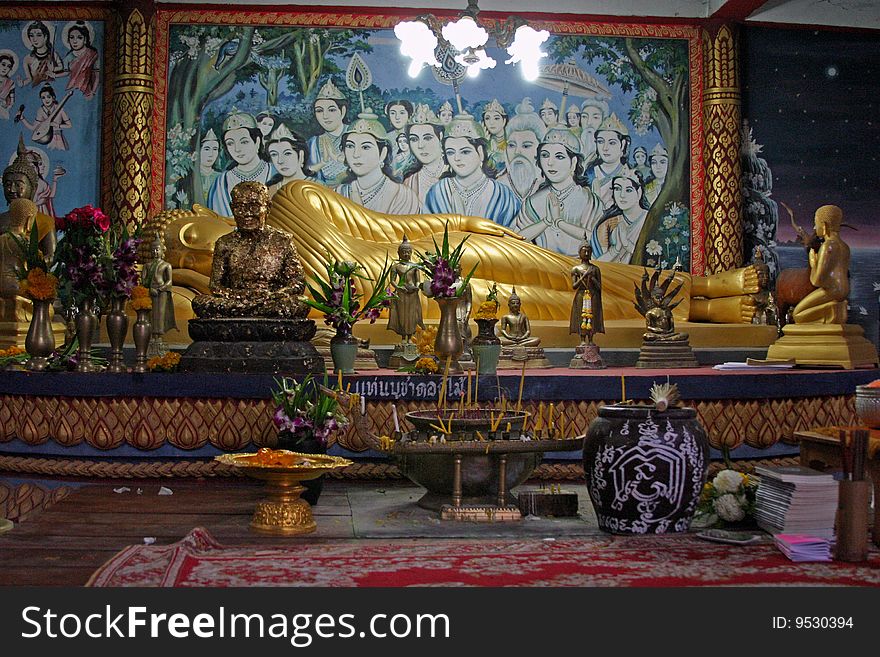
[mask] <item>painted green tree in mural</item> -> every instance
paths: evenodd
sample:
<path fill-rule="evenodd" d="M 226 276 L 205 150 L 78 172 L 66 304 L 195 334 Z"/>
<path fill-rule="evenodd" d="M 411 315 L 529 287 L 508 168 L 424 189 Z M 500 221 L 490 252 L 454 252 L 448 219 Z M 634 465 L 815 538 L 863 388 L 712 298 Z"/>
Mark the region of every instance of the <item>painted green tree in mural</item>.
<path fill-rule="evenodd" d="M 307 29 L 303 28 L 256 28 L 252 26 L 215 26 L 189 25 L 173 28 L 169 45 L 168 126 L 169 179 L 185 181 L 175 192 L 185 194 L 189 200 L 202 197 L 200 176 L 186 176 L 194 164 L 187 154 L 195 152 L 201 139 L 200 118 L 208 105 L 230 92 L 238 84 L 255 79 L 267 92 L 267 107 L 276 106 L 279 100 L 279 85 L 286 76 L 289 91 L 306 96 L 312 93 L 323 75 L 340 71 L 331 58 L 344 58 L 359 50 L 368 52 L 367 31 Z"/>
<path fill-rule="evenodd" d="M 648 215 L 632 259 L 632 264 L 644 264 L 646 243 L 656 234 L 666 208 L 671 202 L 690 206 L 689 181 L 689 95 L 688 50 L 686 41 L 666 39 L 638 39 L 618 37 L 588 37 L 566 36 L 553 39 L 549 47 L 550 56 L 559 62 L 567 61 L 579 55 L 590 63 L 595 63 L 597 72 L 613 85 L 617 85 L 625 92 L 636 92 L 629 111 L 629 119 L 638 131 L 655 126 L 669 154 L 669 168 L 664 186 Z"/>

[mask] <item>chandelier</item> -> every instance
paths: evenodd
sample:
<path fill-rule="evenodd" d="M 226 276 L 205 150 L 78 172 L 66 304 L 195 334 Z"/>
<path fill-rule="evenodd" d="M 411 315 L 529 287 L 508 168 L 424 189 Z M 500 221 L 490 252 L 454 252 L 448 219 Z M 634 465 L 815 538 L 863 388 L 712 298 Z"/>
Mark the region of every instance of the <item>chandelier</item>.
<path fill-rule="evenodd" d="M 476 77 L 480 70 L 494 68 L 497 62 L 487 54 L 485 47 L 491 33 L 479 24 L 477 0 L 468 0 L 468 7 L 457 20 L 444 23 L 433 15 L 418 16 L 415 20 L 398 23 L 395 27 L 395 35 L 401 42 L 401 53 L 412 59 L 407 72 L 412 78 L 416 77 L 425 65 L 441 70 L 448 67 L 446 60 L 450 59 L 465 69 L 468 77 Z M 525 80 L 534 81 L 539 77 L 538 61 L 548 55 L 540 49 L 541 44 L 549 38 L 548 30 L 535 30 L 518 17 L 509 17 L 506 21 L 488 26 L 499 48 L 505 49 L 510 57 L 504 64 L 520 64 Z"/>

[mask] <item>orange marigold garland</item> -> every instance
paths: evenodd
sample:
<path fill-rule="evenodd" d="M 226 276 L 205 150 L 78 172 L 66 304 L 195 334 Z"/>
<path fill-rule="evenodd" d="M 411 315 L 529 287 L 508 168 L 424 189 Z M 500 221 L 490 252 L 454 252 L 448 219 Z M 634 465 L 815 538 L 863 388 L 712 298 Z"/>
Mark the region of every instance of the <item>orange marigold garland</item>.
<path fill-rule="evenodd" d="M 171 372 L 176 371 L 181 359 L 180 354 L 175 352 L 168 352 L 163 356 L 150 358 L 147 362 L 147 368 L 151 371 L 162 371 Z"/>
<path fill-rule="evenodd" d="M 26 278 L 22 279 L 19 284 L 19 293 L 24 296 L 33 300 L 51 300 L 55 299 L 57 294 L 58 278 L 52 274 L 40 268 L 35 268 L 28 271 Z"/>
<path fill-rule="evenodd" d="M 152 309 L 152 303 L 149 290 L 145 287 L 141 285 L 137 285 L 132 288 L 131 299 L 131 308 L 136 311 L 139 310 L 147 310 Z"/>

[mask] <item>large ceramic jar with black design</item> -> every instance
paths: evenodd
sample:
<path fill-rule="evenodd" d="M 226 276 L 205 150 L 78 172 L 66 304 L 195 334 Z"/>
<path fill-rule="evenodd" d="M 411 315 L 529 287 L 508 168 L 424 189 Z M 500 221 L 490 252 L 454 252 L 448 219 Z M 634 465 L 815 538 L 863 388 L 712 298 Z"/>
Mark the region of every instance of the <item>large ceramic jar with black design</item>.
<path fill-rule="evenodd" d="M 589 494 L 601 529 L 618 534 L 650 534 L 687 531 L 694 515 L 707 474 L 709 461 L 709 445 L 707 436 L 693 408 L 673 408 L 660 413 L 652 406 L 613 405 L 600 407 L 598 416 L 590 425 L 584 444 L 583 459 Z"/>

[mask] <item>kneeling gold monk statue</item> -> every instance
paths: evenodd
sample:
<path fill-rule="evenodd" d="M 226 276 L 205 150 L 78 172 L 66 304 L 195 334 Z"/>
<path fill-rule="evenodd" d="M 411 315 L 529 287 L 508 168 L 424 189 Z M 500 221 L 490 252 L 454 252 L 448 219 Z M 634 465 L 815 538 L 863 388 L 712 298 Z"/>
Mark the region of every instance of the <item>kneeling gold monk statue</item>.
<path fill-rule="evenodd" d="M 236 184 L 231 193 L 231 205 L 237 229 L 218 238 L 214 248 L 210 282 L 210 294 L 197 295 L 192 302 L 193 311 L 201 318 L 259 317 L 292 319 L 305 317 L 310 309 L 301 298 L 304 288 L 304 273 L 290 234 L 265 225 L 271 204 L 267 187 L 263 183 L 249 181 Z"/>

